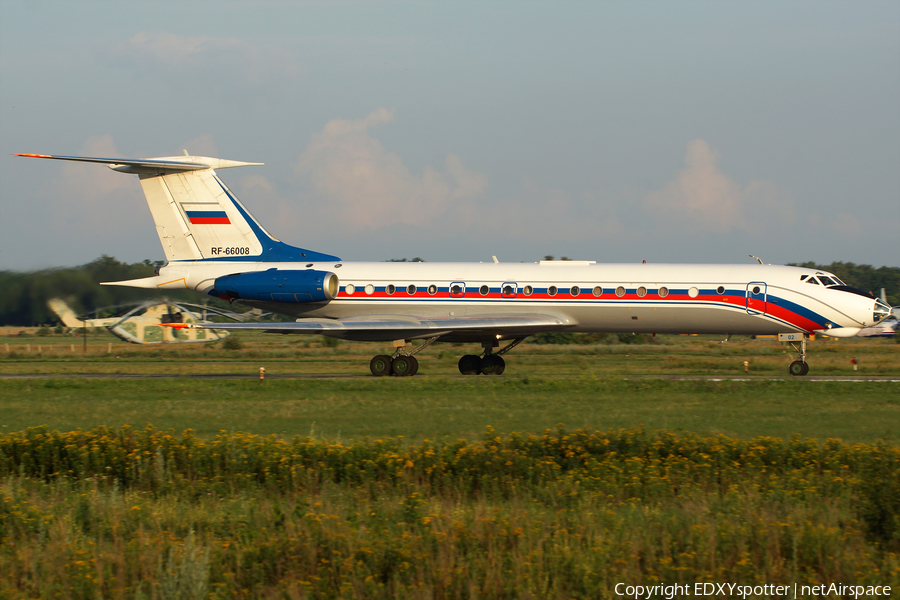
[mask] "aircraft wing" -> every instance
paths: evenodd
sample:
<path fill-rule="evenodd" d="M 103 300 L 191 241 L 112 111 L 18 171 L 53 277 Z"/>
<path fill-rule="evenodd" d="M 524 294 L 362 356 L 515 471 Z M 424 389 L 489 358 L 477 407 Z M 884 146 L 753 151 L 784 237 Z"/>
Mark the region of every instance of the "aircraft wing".
<path fill-rule="evenodd" d="M 500 335 L 504 338 L 523 337 L 543 332 L 564 330 L 577 324 L 570 319 L 551 315 L 531 314 L 515 315 L 489 315 L 427 319 L 392 315 L 381 317 L 373 315 L 346 319 L 301 319 L 295 322 L 273 323 L 245 323 L 167 324 L 167 326 L 179 328 L 203 328 L 227 330 L 252 330 L 288 334 L 318 334 L 358 341 L 388 341 L 400 339 L 430 338 L 436 336 L 470 340 L 487 339 Z"/>

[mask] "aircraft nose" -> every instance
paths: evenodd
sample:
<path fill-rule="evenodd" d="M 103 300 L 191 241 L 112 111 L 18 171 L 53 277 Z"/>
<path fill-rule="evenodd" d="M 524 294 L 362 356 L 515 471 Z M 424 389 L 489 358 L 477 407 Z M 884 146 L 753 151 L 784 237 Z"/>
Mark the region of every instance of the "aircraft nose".
<path fill-rule="evenodd" d="M 874 322 L 877 323 L 881 321 L 891 314 L 891 306 L 890 306 L 878 299 L 876 299 L 873 311 Z"/>

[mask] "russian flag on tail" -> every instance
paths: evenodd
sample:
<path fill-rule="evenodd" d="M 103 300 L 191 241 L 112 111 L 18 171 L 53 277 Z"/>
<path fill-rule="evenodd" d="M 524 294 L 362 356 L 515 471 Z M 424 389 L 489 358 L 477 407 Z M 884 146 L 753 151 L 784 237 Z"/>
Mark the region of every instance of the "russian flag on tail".
<path fill-rule="evenodd" d="M 186 212 L 191 224 L 230 224 L 230 220 L 224 211 L 186 211 Z"/>

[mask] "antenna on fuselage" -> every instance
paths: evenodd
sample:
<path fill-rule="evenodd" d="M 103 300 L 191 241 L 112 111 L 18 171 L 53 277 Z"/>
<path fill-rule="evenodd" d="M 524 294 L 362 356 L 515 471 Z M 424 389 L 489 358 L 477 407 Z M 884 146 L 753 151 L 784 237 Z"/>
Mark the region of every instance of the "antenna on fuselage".
<path fill-rule="evenodd" d="M 752 258 L 756 260 L 761 266 L 763 263 L 763 262 L 758 256 L 750 255 L 748 255 Z"/>

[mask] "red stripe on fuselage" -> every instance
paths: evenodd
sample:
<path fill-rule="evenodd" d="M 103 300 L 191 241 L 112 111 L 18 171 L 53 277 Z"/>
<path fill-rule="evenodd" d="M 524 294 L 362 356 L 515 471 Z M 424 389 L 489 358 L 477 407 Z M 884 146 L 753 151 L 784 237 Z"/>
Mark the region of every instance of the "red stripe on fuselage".
<path fill-rule="evenodd" d="M 342 290 L 339 294 L 340 299 L 403 300 L 422 300 L 426 299 L 455 301 L 466 300 L 553 300 L 562 302 L 569 301 L 605 301 L 671 303 L 718 303 L 743 310 L 747 309 L 747 299 L 743 296 L 717 296 L 703 295 L 693 298 L 685 294 L 670 294 L 664 298 L 652 293 L 640 298 L 635 294 L 626 294 L 622 297 L 608 294 L 598 297 L 591 294 L 582 294 L 575 297 L 561 293 L 554 296 L 536 292 L 529 296 L 520 293 L 513 297 L 504 297 L 499 292 L 486 295 L 468 293 L 464 296 L 450 296 L 448 292 L 442 292 L 432 295 L 420 290 L 411 296 L 403 290 L 399 290 L 392 296 L 382 291 L 377 291 L 372 294 L 367 294 L 363 291 L 349 295 Z M 759 316 L 768 316 L 805 331 L 820 330 L 823 326 L 771 301 L 766 302 L 756 299 L 750 299 L 749 309 Z M 761 314 L 764 303 L 766 307 L 765 314 Z"/>

